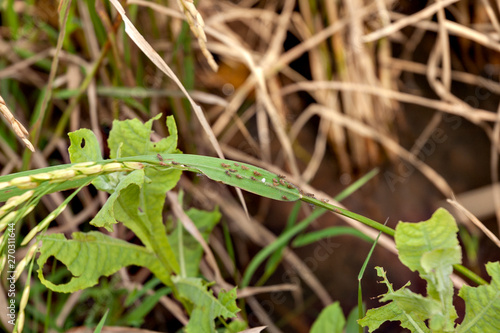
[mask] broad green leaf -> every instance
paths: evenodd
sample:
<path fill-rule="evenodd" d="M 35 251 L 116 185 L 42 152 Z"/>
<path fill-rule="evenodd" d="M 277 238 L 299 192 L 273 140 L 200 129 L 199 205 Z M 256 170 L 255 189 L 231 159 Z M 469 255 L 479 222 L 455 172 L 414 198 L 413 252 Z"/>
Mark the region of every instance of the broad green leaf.
<path fill-rule="evenodd" d="M 104 227 L 111 233 L 113 224 L 117 223 L 117 218 L 115 215 L 115 205 L 119 199 L 123 201 L 122 194 L 125 195 L 124 191 L 131 194 L 127 196 L 128 201 L 122 205 L 128 208 L 128 218 L 140 219 L 139 214 L 138 203 L 139 193 L 144 181 L 144 170 L 137 170 L 123 177 L 122 179 L 109 197 L 105 204 L 90 223 L 98 227 Z M 133 230 L 141 240 L 143 239 L 148 240 L 147 232 L 138 228 L 137 230 Z M 150 244 L 145 242 L 146 247 L 150 249 Z M 127 217 L 119 216 L 124 219 Z"/>
<path fill-rule="evenodd" d="M 236 303 L 237 295 L 237 289 L 235 286 L 234 288 L 228 291 L 222 290 L 219 293 L 218 298 L 222 305 L 227 308 L 230 312 L 235 313 L 239 312 L 240 310 L 237 305 Z"/>
<path fill-rule="evenodd" d="M 199 269 L 199 265 L 203 255 L 203 248 L 193 236 L 186 230 L 182 226 L 180 222 L 179 222 L 174 230 L 168 236 L 169 241 L 178 261 L 184 260 L 185 273 L 187 277 L 194 277 L 198 276 Z M 196 226 L 205 240 L 207 240 L 212 230 L 219 221 L 221 217 L 218 207 L 211 212 L 190 208 L 186 213 Z M 179 230 L 182 230 L 182 246 L 183 258 L 180 258 L 179 241 Z"/>
<path fill-rule="evenodd" d="M 120 181 L 124 181 L 130 177 L 138 177 L 142 179 L 134 179 L 131 183 L 139 185 L 140 190 L 134 185 L 126 186 L 115 199 L 111 207 L 114 213 L 114 219 L 123 223 L 136 234 L 147 248 L 152 250 L 157 254 L 160 261 L 168 271 L 179 272 L 179 266 L 168 240 L 163 222 L 162 214 L 166 193 L 176 185 L 180 177 L 182 171 L 171 168 L 158 169 L 149 167 L 142 174 L 138 173 L 133 176 L 122 176 Z M 122 157 L 135 157 L 139 155 L 156 154 L 168 154 L 178 152 L 176 147 L 177 141 L 177 131 L 173 117 L 167 117 L 167 125 L 171 135 L 156 142 L 151 141 L 153 120 L 160 118 L 158 116 L 143 124 L 137 119 L 121 121 L 114 121 L 108 142 L 110 149 L 111 158 Z M 166 277 L 157 277 L 165 281 Z"/>
<path fill-rule="evenodd" d="M 333 333 L 342 333 L 346 322 L 343 312 L 340 306 L 339 302 L 334 302 L 323 309 L 316 320 L 312 325 L 310 333 L 322 333 L 326 332 Z"/>
<path fill-rule="evenodd" d="M 444 209 L 439 208 L 428 221 L 416 223 L 406 223 L 402 222 L 397 224 L 395 239 L 401 262 L 413 271 L 417 271 L 422 274 L 430 273 L 422 266 L 422 258 L 425 254 L 435 250 L 441 250 L 446 249 L 453 252 L 461 253 L 457 237 L 458 228 L 452 215 Z M 453 253 L 452 257 L 454 260 L 453 264 L 461 262 L 461 257 Z M 450 267 L 450 262 L 445 264 Z M 426 261 L 432 260 L 427 257 Z"/>
<path fill-rule="evenodd" d="M 365 317 L 358 321 L 361 326 L 367 326 L 371 333 L 386 321 L 397 321 L 401 322 L 401 326 L 408 329 L 412 332 L 430 332 L 424 322 L 427 310 L 425 306 L 430 304 L 425 301 L 423 297 L 417 294 L 412 293 L 406 289 L 407 284 L 397 291 L 394 291 L 392 285 L 387 279 L 385 271 L 380 267 L 376 267 L 377 275 L 383 278 L 383 282 L 387 285 L 388 291 L 380 301 L 383 302 L 390 300 L 393 301 L 379 308 L 368 310 Z"/>
<path fill-rule="evenodd" d="M 454 321 L 458 316 L 453 305 L 453 286 L 450 276 L 453 271 L 453 265 L 461 263 L 461 249 L 459 245 L 457 235 L 458 229 L 455 221 L 451 214 L 444 209 L 439 208 L 428 221 L 417 223 L 399 223 L 396 228 L 395 240 L 401 262 L 414 271 L 418 271 L 421 277 L 427 281 L 427 291 L 428 297 L 440 302 L 440 312 L 429 313 L 429 324 L 431 329 L 436 330 L 452 331 L 455 325 Z"/>
<path fill-rule="evenodd" d="M 167 127 L 171 136 L 164 138 L 157 142 L 152 142 L 151 139 L 153 121 L 161 118 L 161 113 L 155 117 L 144 123 L 137 119 L 133 119 L 121 121 L 115 120 L 112 127 L 108 141 L 110 152 L 110 158 L 114 158 L 135 156 L 143 155 L 180 153 L 177 149 L 177 130 L 173 116 L 167 117 Z"/>
<path fill-rule="evenodd" d="M 68 133 L 71 143 L 68 150 L 71 162 L 73 163 L 90 162 L 95 162 L 103 160 L 97 139 L 94 133 L 88 129 L 81 129 Z M 111 192 L 116 181 L 112 181 L 113 175 L 104 175 L 98 177 L 91 183 L 99 190 Z"/>
<path fill-rule="evenodd" d="M 486 264 L 486 269 L 488 273 L 492 278 L 490 285 L 484 285 L 477 287 L 463 286 L 459 292 L 459 296 L 464 299 L 466 306 L 466 312 L 465 317 L 457 332 L 469 332 L 473 333 L 494 332 L 500 332 L 500 262 L 491 262 Z"/>
<path fill-rule="evenodd" d="M 56 234 L 41 236 L 42 244 L 37 262 L 39 266 L 38 275 L 44 285 L 54 291 L 69 293 L 90 287 L 98 283 L 99 277 L 111 275 L 123 267 L 134 265 L 147 267 L 156 275 L 165 275 L 164 269 L 160 264 L 155 254 L 143 247 L 110 237 L 99 232 L 92 232 L 86 233 L 76 232 L 72 234 L 72 239 L 66 239 L 63 234 Z M 47 260 L 51 256 L 64 264 L 74 277 L 66 284 L 56 285 L 44 278 L 42 269 Z"/>
<path fill-rule="evenodd" d="M 248 328 L 248 324 L 244 321 L 240 320 L 232 320 L 234 321 L 230 322 L 223 332 L 223 333 L 227 333 L 242 332 Z"/>
<path fill-rule="evenodd" d="M 192 304 L 193 306 L 189 322 L 184 329 L 188 333 L 215 333 L 214 318 L 221 317 L 225 319 L 235 317 L 239 309 L 236 308 L 234 301 L 236 297 L 235 291 L 230 291 L 229 294 L 224 294 L 222 298 L 224 302 L 215 298 L 211 291 L 207 291 L 207 286 L 202 279 L 189 277 L 185 278 L 176 275 L 172 280 L 177 289 L 179 297 Z"/>
<path fill-rule="evenodd" d="M 91 130 L 87 129 L 79 129 L 79 130 L 72 132 L 68 134 L 71 144 L 68 150 L 71 162 L 75 163 L 93 161 L 98 161 L 102 160 L 101 150 L 100 152 L 99 144 L 95 135 Z"/>

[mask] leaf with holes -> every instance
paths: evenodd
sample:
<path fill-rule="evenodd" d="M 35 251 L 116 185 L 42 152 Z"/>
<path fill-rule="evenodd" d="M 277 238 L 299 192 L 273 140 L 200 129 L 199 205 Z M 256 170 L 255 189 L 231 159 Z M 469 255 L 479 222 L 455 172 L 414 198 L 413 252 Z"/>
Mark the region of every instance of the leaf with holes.
<path fill-rule="evenodd" d="M 66 239 L 63 234 L 54 234 L 41 237 L 42 243 L 40 250 L 41 254 L 37 260 L 39 266 L 38 275 L 43 284 L 54 291 L 68 293 L 93 286 L 98 283 L 99 276 L 109 276 L 124 267 L 131 265 L 143 266 L 149 268 L 157 277 L 168 276 L 168 273 L 160 263 L 155 253 L 143 247 L 110 237 L 99 232 L 92 232 L 86 233 L 76 232 L 72 234 L 72 239 Z M 47 260 L 51 256 L 64 264 L 73 276 L 68 283 L 56 285 L 45 279 L 42 269 Z"/>

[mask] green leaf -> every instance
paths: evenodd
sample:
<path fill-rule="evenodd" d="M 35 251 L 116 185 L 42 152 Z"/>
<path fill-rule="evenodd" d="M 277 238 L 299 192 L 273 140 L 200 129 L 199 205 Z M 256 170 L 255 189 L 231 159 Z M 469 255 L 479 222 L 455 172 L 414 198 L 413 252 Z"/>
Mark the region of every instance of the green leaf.
<path fill-rule="evenodd" d="M 345 325 L 346 321 L 341 308 L 339 302 L 334 302 L 322 310 L 320 314 L 316 320 L 312 325 L 310 333 L 322 333 L 326 332 L 337 333 L 342 333 Z"/>
<path fill-rule="evenodd" d="M 445 209 L 438 209 L 428 221 L 417 223 L 409 223 L 401 222 L 396 226 L 395 238 L 400 260 L 413 271 L 418 271 L 421 277 L 427 281 L 427 297 L 413 293 L 405 286 L 394 292 L 382 269 L 377 267 L 378 275 L 382 277 L 389 290 L 380 301 L 392 301 L 381 308 L 369 310 L 366 317 L 359 321 L 371 331 L 387 320 L 396 321 L 401 321 L 401 326 L 409 329 L 413 332 L 426 332 L 430 330 L 434 332 L 453 332 L 455 328 L 456 311 L 453 305 L 453 286 L 450 276 L 453 269 L 453 265 L 461 262 L 461 250 L 458 243 L 457 234 L 458 229 L 454 219 Z M 424 324 L 426 319 L 429 323 L 429 328 Z"/>
<path fill-rule="evenodd" d="M 248 324 L 244 321 L 240 320 L 233 320 L 232 322 L 228 324 L 228 326 L 224 329 L 223 333 L 230 333 L 241 332 L 247 329 L 248 328 Z"/>
<path fill-rule="evenodd" d="M 402 222 L 397 224 L 395 239 L 401 262 L 413 271 L 417 270 L 420 274 L 427 274 L 428 272 L 422 265 L 422 257 L 426 254 L 432 251 L 446 249 L 452 252 L 461 253 L 457 237 L 458 228 L 452 215 L 444 209 L 440 207 L 432 216 L 428 221 L 417 223 L 406 223 Z M 461 262 L 461 257 L 455 254 L 452 256 L 456 264 Z M 450 266 L 448 262 L 446 266 Z"/>
<path fill-rule="evenodd" d="M 199 269 L 199 265 L 203 255 L 203 248 L 195 238 L 186 230 L 182 226 L 180 222 L 179 222 L 174 230 L 168 236 L 169 241 L 178 261 L 183 260 L 185 269 L 186 276 L 190 277 L 194 277 L 198 276 Z M 205 240 L 207 241 L 210 234 L 215 225 L 220 221 L 221 215 L 218 208 L 216 208 L 211 212 L 191 208 L 186 213 L 196 226 Z M 183 258 L 180 258 L 179 241 L 179 231 L 182 230 L 182 246 Z"/>
<path fill-rule="evenodd" d="M 99 277 L 111 275 L 123 267 L 134 265 L 148 267 L 154 274 L 161 275 L 165 274 L 155 254 L 143 247 L 110 237 L 99 232 L 92 232 L 86 233 L 76 232 L 72 234 L 72 239 L 66 239 L 63 234 L 54 234 L 40 237 L 42 244 L 37 262 L 39 266 L 38 275 L 42 283 L 53 291 L 69 293 L 90 287 L 98 283 Z M 51 256 L 63 263 L 72 274 L 72 278 L 68 283 L 56 285 L 44 278 L 42 269 L 47 260 Z"/>
<path fill-rule="evenodd" d="M 376 267 L 377 275 L 383 278 L 383 282 L 387 285 L 388 291 L 380 301 L 384 302 L 392 299 L 390 303 L 378 308 L 368 310 L 365 317 L 357 322 L 363 326 L 368 326 L 369 332 L 373 332 L 377 328 L 386 321 L 400 321 L 402 327 L 409 329 L 412 332 L 431 332 L 425 325 L 424 321 L 427 311 L 426 306 L 430 305 L 434 308 L 433 303 L 426 302 L 425 298 L 406 289 L 407 284 L 397 291 L 394 291 L 392 285 L 387 279 L 385 271 L 380 267 Z"/>
<path fill-rule="evenodd" d="M 71 162 L 73 163 L 90 162 L 95 162 L 103 160 L 97 139 L 94 133 L 88 129 L 81 129 L 68 133 L 71 143 L 68 150 Z M 91 182 L 98 190 L 111 192 L 118 181 L 115 180 L 116 176 L 109 175 L 101 175 Z"/>
<path fill-rule="evenodd" d="M 114 197 L 110 197 L 111 202 L 101 216 L 97 216 L 93 223 L 100 226 L 108 226 L 117 220 L 123 223 L 137 235 L 146 247 L 156 253 L 167 271 L 179 273 L 179 266 L 169 242 L 163 222 L 162 214 L 166 193 L 176 185 L 180 177 L 182 171 L 171 168 L 158 169 L 154 168 L 147 168 L 130 174 L 121 176 L 116 188 L 121 192 Z M 171 135 L 167 138 L 163 138 L 158 142 L 151 142 L 153 120 L 158 119 L 160 115 L 143 124 L 137 119 L 121 121 L 114 121 L 108 142 L 110 149 L 111 158 L 122 157 L 132 157 L 155 153 L 169 154 L 177 152 L 177 131 L 173 117 L 167 117 L 167 126 Z M 159 277 L 164 283 L 168 277 Z"/>
<path fill-rule="evenodd" d="M 177 130 L 173 116 L 167 117 L 167 127 L 171 136 L 164 138 L 157 142 L 152 142 L 151 139 L 153 121 L 161 118 L 161 113 L 155 117 L 144 123 L 137 119 L 133 119 L 121 121 L 115 120 L 108 140 L 108 144 L 110 149 L 110 158 L 128 157 L 133 156 L 143 155 L 179 153 L 177 149 Z"/>
<path fill-rule="evenodd" d="M 221 290 L 219 293 L 218 298 L 221 303 L 225 307 L 230 311 L 234 313 L 236 313 L 240 311 L 236 303 L 237 295 L 237 289 L 235 286 L 234 288 L 226 292 L 225 290 Z"/>
<path fill-rule="evenodd" d="M 91 130 L 87 129 L 80 129 L 73 132 L 68 133 L 70 140 L 71 144 L 68 150 L 70 157 L 72 163 L 86 162 L 91 161 L 98 161 L 102 160 L 101 152 L 99 146 L 97 139 L 95 135 Z"/>
<path fill-rule="evenodd" d="M 138 205 L 139 193 L 144 181 L 144 170 L 137 170 L 130 173 L 122 179 L 104 205 L 94 218 L 90 223 L 98 227 L 104 227 L 111 233 L 113 224 L 117 223 L 115 212 L 115 205 L 119 199 L 121 207 L 125 207 L 118 214 L 121 220 L 126 223 L 129 218 L 140 220 Z M 140 239 L 148 240 L 147 233 L 148 232 L 141 229 L 134 230 Z M 151 248 L 150 244 L 146 240 L 146 247 Z M 123 217 L 123 212 L 126 208 L 127 215 Z"/>
<path fill-rule="evenodd" d="M 494 332 L 500 332 L 500 262 L 491 262 L 486 265 L 486 269 L 492 280 L 490 284 L 477 287 L 463 286 L 459 292 L 459 296 L 465 300 L 466 308 L 466 312 L 465 317 L 457 332 L 469 332 L 473 333 Z"/>
<path fill-rule="evenodd" d="M 276 174 L 266 170 L 249 164 L 206 156 L 178 154 L 162 155 L 166 165 L 169 167 L 179 168 L 200 173 L 213 180 L 237 187 L 250 192 L 273 199 L 283 201 L 294 201 L 299 200 L 302 196 L 296 186 L 282 179 Z"/>
<path fill-rule="evenodd" d="M 185 328 L 186 333 L 215 333 L 214 318 L 221 317 L 225 319 L 235 317 L 238 310 L 235 304 L 236 293 L 232 290 L 222 295 L 222 301 L 215 298 L 211 291 L 207 291 L 207 285 L 199 278 L 184 278 L 176 275 L 172 280 L 177 289 L 179 297 L 192 304 L 193 308 L 191 314 L 189 322 Z"/>
<path fill-rule="evenodd" d="M 458 316 L 453 305 L 453 286 L 450 276 L 453 271 L 453 265 L 461 263 L 461 249 L 459 245 L 457 236 L 458 228 L 452 215 L 444 209 L 439 208 L 428 221 L 417 223 L 399 223 L 396 228 L 395 240 L 401 262 L 414 271 L 418 271 L 421 277 L 427 281 L 427 291 L 428 297 L 440 302 L 440 311 L 433 313 L 429 313 L 429 325 L 432 330 L 454 331 L 454 321 Z"/>

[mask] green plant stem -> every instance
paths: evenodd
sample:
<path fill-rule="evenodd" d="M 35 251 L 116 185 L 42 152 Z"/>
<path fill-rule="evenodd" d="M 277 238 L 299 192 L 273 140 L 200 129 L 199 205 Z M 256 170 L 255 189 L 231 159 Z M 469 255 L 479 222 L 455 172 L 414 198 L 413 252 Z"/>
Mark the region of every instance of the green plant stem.
<path fill-rule="evenodd" d="M 394 237 L 395 230 L 380 223 L 371 219 L 344 209 L 337 206 L 326 203 L 321 201 L 317 199 L 306 196 L 304 196 L 300 199 L 303 201 L 326 209 L 338 214 L 348 217 L 364 224 L 380 231 L 390 236 Z"/>
<path fill-rule="evenodd" d="M 310 197 L 305 196 L 300 199 L 303 201 L 329 210 L 335 213 L 348 217 L 364 224 L 385 233 L 390 236 L 394 237 L 395 230 L 380 223 L 368 218 L 344 209 L 337 206 L 332 205 Z M 457 264 L 453 266 L 456 272 L 458 272 L 478 285 L 486 285 L 487 282 L 469 269 L 462 265 Z"/>
<path fill-rule="evenodd" d="M 453 265 L 454 270 L 472 281 L 478 285 L 486 285 L 488 281 L 486 281 L 476 274 L 464 266 L 459 264 L 455 264 L 457 265 Z"/>

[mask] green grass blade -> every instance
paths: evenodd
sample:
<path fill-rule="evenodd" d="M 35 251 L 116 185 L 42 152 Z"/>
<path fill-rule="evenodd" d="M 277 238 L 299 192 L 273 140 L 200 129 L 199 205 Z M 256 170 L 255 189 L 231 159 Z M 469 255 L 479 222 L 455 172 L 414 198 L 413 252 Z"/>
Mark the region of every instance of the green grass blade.
<path fill-rule="evenodd" d="M 94 333 L 100 333 L 106 321 L 108 313 L 109 313 L 109 309 L 107 309 L 105 313 L 99 322 L 94 331 Z"/>
<path fill-rule="evenodd" d="M 274 252 L 272 254 L 266 264 L 265 270 L 262 276 L 256 284 L 258 286 L 263 285 L 267 280 L 275 271 L 279 265 L 282 259 L 283 249 L 289 244 L 284 244 Z M 284 233 L 291 229 L 296 222 L 301 204 L 299 201 L 294 206 L 288 218 L 287 224 L 283 232 Z"/>
<path fill-rule="evenodd" d="M 369 237 L 362 232 L 354 228 L 345 226 L 338 226 L 336 227 L 332 227 L 312 232 L 299 236 L 293 241 L 292 246 L 297 247 L 305 246 L 325 238 L 333 237 L 343 235 L 351 235 L 359 238 L 364 240 L 368 242 L 372 242 L 372 238 Z"/>
<path fill-rule="evenodd" d="M 290 239 L 302 231 L 319 216 L 324 213 L 324 209 L 317 209 L 300 223 L 281 235 L 272 243 L 268 246 L 261 250 L 253 259 L 248 266 L 241 281 L 240 286 L 243 288 L 249 285 L 251 278 L 261 263 L 275 251 L 284 245 L 289 243 Z"/>
<path fill-rule="evenodd" d="M 371 258 L 372 254 L 377 243 L 379 238 L 380 238 L 382 232 L 380 231 L 371 248 L 366 258 L 358 275 L 358 319 L 360 319 L 361 320 L 364 316 L 364 310 L 362 296 L 362 292 L 361 281 L 365 271 L 370 258 Z M 360 324 L 359 327 L 359 333 L 363 333 L 363 328 Z M 388 219 L 387 219 L 385 223 L 387 223 Z"/>
<path fill-rule="evenodd" d="M 353 183 L 333 198 L 337 201 L 340 202 L 349 196 L 360 188 L 375 176 L 378 174 L 379 170 L 378 168 L 375 168 Z"/>

